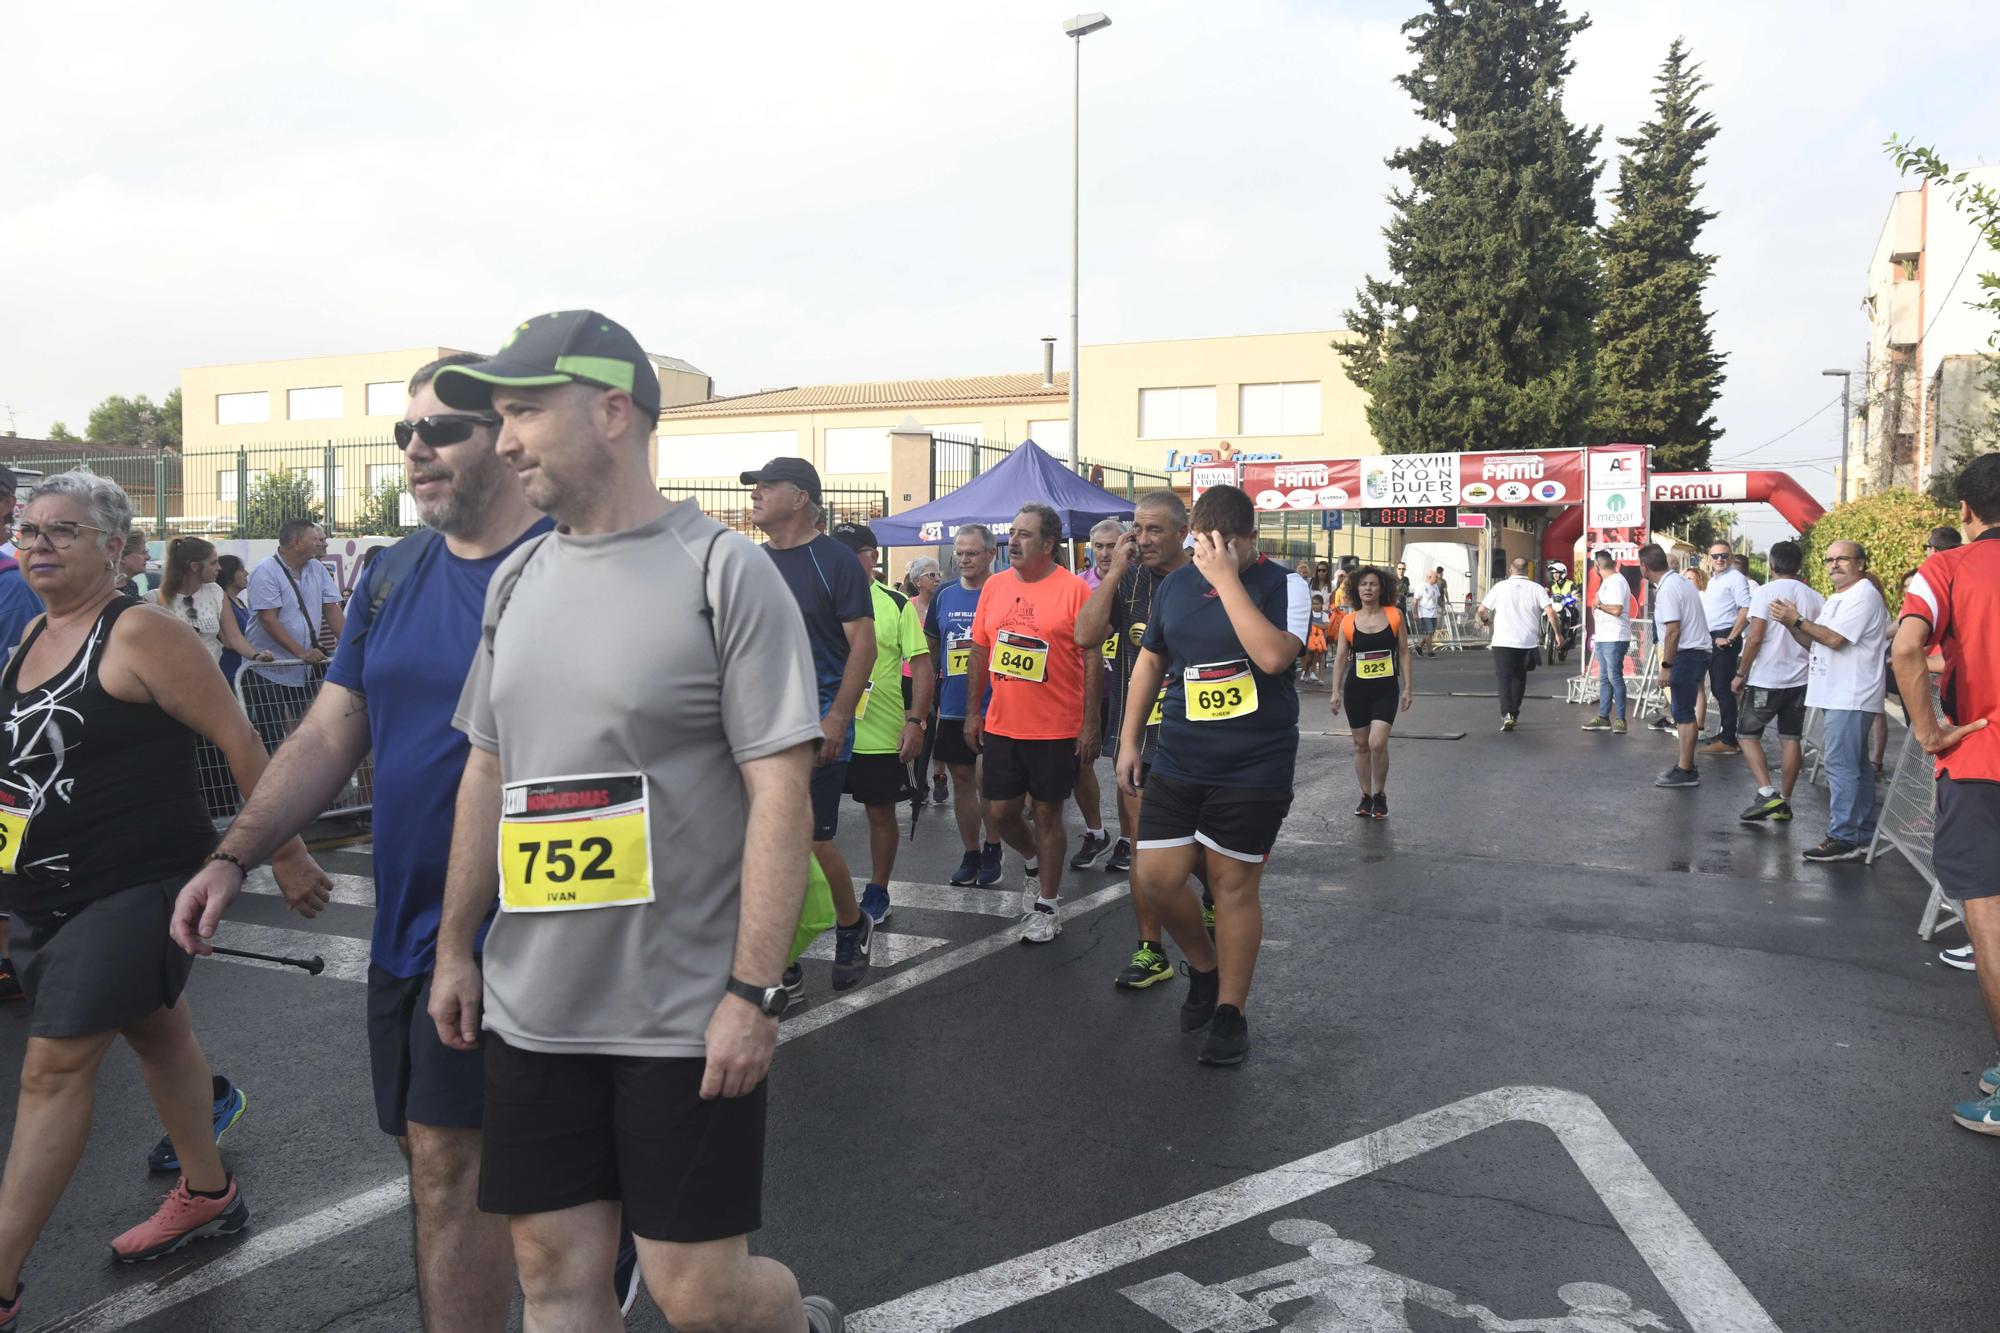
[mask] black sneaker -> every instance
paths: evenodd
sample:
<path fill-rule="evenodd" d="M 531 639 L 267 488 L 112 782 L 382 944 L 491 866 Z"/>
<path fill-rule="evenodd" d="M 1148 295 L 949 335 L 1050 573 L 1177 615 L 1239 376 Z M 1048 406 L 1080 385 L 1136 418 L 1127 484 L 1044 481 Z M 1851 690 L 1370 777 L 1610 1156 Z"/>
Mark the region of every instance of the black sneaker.
<path fill-rule="evenodd" d="M 1386 792 L 1377 792 L 1372 799 L 1372 816 L 1376 819 L 1384 819 L 1388 817 L 1388 811 L 1386 799 Z"/>
<path fill-rule="evenodd" d="M 1803 858 L 1808 861 L 1819 862 L 1832 862 L 1860 860 L 1866 856 L 1866 848 L 1858 844 L 1829 836 L 1824 842 L 1803 852 Z"/>
<path fill-rule="evenodd" d="M 1697 770 L 1685 770 L 1675 766 L 1661 775 L 1655 781 L 1654 786 L 1670 788 L 1695 787 L 1701 785 Z"/>
<path fill-rule="evenodd" d="M 1374 799 L 1371 794 L 1364 792 L 1360 797 L 1354 813 L 1357 818 L 1369 818 L 1373 816 Z"/>
<path fill-rule="evenodd" d="M 804 990 L 804 981 L 802 965 L 794 961 L 782 974 L 781 983 L 788 994 L 788 1003 L 795 1003 L 802 998 Z"/>
<path fill-rule="evenodd" d="M 1160 951 L 1156 942 L 1141 940 L 1129 963 L 1114 978 L 1115 988 L 1123 990 L 1136 990 L 1149 988 L 1174 976 L 1174 968 Z"/>
<path fill-rule="evenodd" d="M 948 790 L 945 776 L 941 773 L 934 775 L 932 785 L 932 798 L 934 803 L 941 805 L 948 800 Z"/>
<path fill-rule="evenodd" d="M 1236 1006 L 1227 1005 L 1215 1007 L 1209 1029 L 1202 1042 L 1197 1055 L 1198 1063 L 1213 1066 L 1231 1066 L 1239 1064 L 1244 1060 L 1250 1046 L 1246 1018 Z"/>
<path fill-rule="evenodd" d="M 1206 1027 L 1216 1012 L 1219 987 L 1219 969 L 1199 973 L 1183 962 L 1181 969 L 1189 980 L 1189 990 L 1180 1011 L 1180 1025 L 1183 1033 L 1196 1033 Z"/>
<path fill-rule="evenodd" d="M 1661 732 L 1673 732 L 1675 727 L 1670 718 L 1664 714 L 1655 716 L 1645 724 L 1648 729 Z"/>
<path fill-rule="evenodd" d="M 10 958 L 0 957 L 0 1002 L 18 1002 L 26 999 L 26 993 L 19 980 Z"/>
<path fill-rule="evenodd" d="M 1789 806 L 1783 797 L 1775 792 L 1767 796 L 1760 792 L 1753 799 L 1750 805 L 1739 814 L 1739 820 L 1745 822 L 1754 822 L 1778 817 L 1789 818 L 1791 813 Z"/>
<path fill-rule="evenodd" d="M 1133 849 L 1130 840 L 1120 836 L 1114 843 L 1109 857 L 1103 867 L 1105 872 L 1122 874 L 1130 872 Z"/>
<path fill-rule="evenodd" d="M 981 856 L 977 850 L 964 852 L 960 863 L 949 879 L 950 885 L 962 887 L 975 885 L 980 868 Z"/>
<path fill-rule="evenodd" d="M 1082 845 L 1069 861 L 1070 868 L 1076 870 L 1086 870 L 1111 844 L 1111 839 L 1108 833 L 1100 831 L 1095 833 L 1085 830 Z"/>
<path fill-rule="evenodd" d="M 629 1314 L 636 1301 L 640 1277 L 636 1247 L 632 1234 L 621 1219 L 619 1230 L 619 1242 L 613 1275 L 614 1297 L 618 1302 L 621 1314 Z"/>
<path fill-rule="evenodd" d="M 852 988 L 869 970 L 874 922 L 863 912 L 858 921 L 852 926 L 836 926 L 835 958 L 832 971 L 832 986 L 837 991 Z"/>

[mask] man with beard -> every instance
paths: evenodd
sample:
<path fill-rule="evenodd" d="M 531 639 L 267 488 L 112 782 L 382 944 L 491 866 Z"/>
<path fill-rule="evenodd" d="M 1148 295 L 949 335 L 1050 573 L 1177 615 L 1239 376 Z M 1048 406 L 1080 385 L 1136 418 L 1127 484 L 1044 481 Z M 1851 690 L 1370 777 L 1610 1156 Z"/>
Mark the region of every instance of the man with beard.
<path fill-rule="evenodd" d="M 449 852 L 454 799 L 468 746 L 450 720 L 478 641 L 486 589 L 495 569 L 522 541 L 553 526 L 530 507 L 513 472 L 494 452 L 497 418 L 488 412 L 450 412 L 432 384 L 438 370 L 483 359 L 459 353 L 423 367 L 412 377 L 406 417 L 395 426 L 407 486 L 425 527 L 375 559 L 362 579 L 337 653 L 314 705 L 277 754 L 220 845 L 232 861 L 213 861 L 183 890 L 178 917 L 211 925 L 241 890 L 244 872 L 314 820 L 373 747 L 376 906 L 366 1004 L 378 1124 L 397 1140 L 409 1161 L 419 1299 L 427 1333 L 483 1333 L 504 1328 L 515 1276 L 506 1221 L 476 1208 L 483 1090 L 482 1054 L 446 1048 L 426 1012 Z M 637 1273 L 628 1266 L 623 1296 Z"/>

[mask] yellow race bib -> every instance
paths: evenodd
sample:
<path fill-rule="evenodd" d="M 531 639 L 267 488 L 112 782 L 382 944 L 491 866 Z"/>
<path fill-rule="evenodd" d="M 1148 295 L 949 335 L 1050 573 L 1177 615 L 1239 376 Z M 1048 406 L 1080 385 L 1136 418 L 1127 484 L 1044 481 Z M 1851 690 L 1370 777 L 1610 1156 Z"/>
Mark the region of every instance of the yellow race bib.
<path fill-rule="evenodd" d="M 1167 690 L 1164 683 L 1154 701 L 1147 720 L 1147 726 L 1159 726 L 1163 721 L 1163 713 Z"/>
<path fill-rule="evenodd" d="M 864 720 L 874 688 L 874 682 L 872 678 L 867 684 L 857 704 L 853 720 L 858 723 Z"/>
<path fill-rule="evenodd" d="M 504 784 L 500 832 L 501 908 L 508 912 L 553 912 L 650 903 L 654 901 L 646 782 L 643 774 L 625 773 L 539 779 Z"/>
<path fill-rule="evenodd" d="M 1355 674 L 1357 679 L 1367 681 L 1389 679 L 1395 675 L 1394 654 L 1390 649 L 1357 653 L 1355 657 Z"/>
<path fill-rule="evenodd" d="M 1117 657 L 1119 641 L 1119 636 L 1114 633 L 1104 640 L 1101 649 L 1102 657 L 1107 666 L 1115 665 Z"/>
<path fill-rule="evenodd" d="M 17 873 L 17 864 L 31 817 L 28 811 L 7 805 L 0 805 L 0 874 L 9 875 Z"/>
<path fill-rule="evenodd" d="M 1030 683 L 1045 683 L 1049 646 L 1046 641 L 1006 630 L 997 632 L 991 667 L 993 674 Z"/>
<path fill-rule="evenodd" d="M 946 646 L 946 676 L 966 676 L 969 672 L 970 650 L 970 639 L 961 637 L 948 639 Z"/>
<path fill-rule="evenodd" d="M 1233 662 L 1193 666 L 1184 671 L 1183 682 L 1187 716 L 1190 720 L 1208 722 L 1227 720 L 1254 713 L 1258 706 L 1257 686 L 1247 660 L 1240 659 Z"/>

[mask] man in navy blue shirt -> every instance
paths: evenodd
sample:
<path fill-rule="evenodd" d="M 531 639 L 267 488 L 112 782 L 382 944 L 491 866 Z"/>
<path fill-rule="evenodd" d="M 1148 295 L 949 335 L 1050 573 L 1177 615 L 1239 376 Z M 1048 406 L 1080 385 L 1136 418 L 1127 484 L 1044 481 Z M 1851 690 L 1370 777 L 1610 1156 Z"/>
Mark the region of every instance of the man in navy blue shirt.
<path fill-rule="evenodd" d="M 959 526 L 954 537 L 954 562 L 960 578 L 938 588 L 932 597 L 924 628 L 939 673 L 938 726 L 934 754 L 951 772 L 955 819 L 964 850 L 962 861 L 949 880 L 954 886 L 994 885 L 1002 876 L 1001 845 L 979 794 L 978 755 L 967 746 L 962 732 L 967 710 L 972 624 L 996 554 L 995 534 L 984 523 Z"/>
<path fill-rule="evenodd" d="M 1207 489 L 1192 510 L 1193 563 L 1171 572 L 1159 587 L 1128 689 L 1127 700 L 1151 700 L 1167 682 L 1157 750 L 1147 773 L 1143 753 L 1146 710 L 1126 708 L 1116 766 L 1122 789 L 1141 797 L 1133 890 L 1145 894 L 1188 960 L 1191 991 L 1180 1012 L 1183 1032 L 1208 1031 L 1197 1057 L 1204 1065 L 1240 1064 L 1249 1046 L 1244 1008 L 1261 938 L 1259 881 L 1290 803 L 1298 741 L 1298 703 L 1292 668 L 1304 646 L 1310 603 L 1294 596 L 1289 573 L 1257 552 L 1255 507 L 1243 490 L 1225 485 Z M 1206 934 L 1201 906 L 1187 884 L 1200 859 L 1216 904 L 1214 942 Z"/>
<path fill-rule="evenodd" d="M 870 679 L 877 652 L 872 595 L 867 580 L 850 549 L 818 530 L 825 515 L 820 477 L 812 464 L 803 458 L 779 456 L 758 470 L 742 472 L 741 483 L 751 486 L 751 520 L 767 534 L 766 549 L 797 602 L 808 634 L 818 687 L 823 739 L 811 778 L 812 852 L 829 885 L 837 919 L 832 984 L 839 991 L 857 983 L 869 967 L 874 922 L 861 912 L 845 858 L 834 840 L 854 742 L 854 715 Z M 803 985 L 801 968 L 795 962 L 785 975 L 785 986 L 796 997 Z"/>
<path fill-rule="evenodd" d="M 224 836 L 220 850 L 249 867 L 313 821 L 373 747 L 375 912 L 368 986 L 368 1027 L 378 1121 L 402 1146 L 409 1161 L 420 1303 L 427 1331 L 503 1329 L 515 1278 L 507 1219 L 477 1210 L 483 1081 L 483 1054 L 450 1050 L 440 1042 L 427 1008 L 459 780 L 468 744 L 450 722 L 481 633 L 481 618 L 491 574 L 521 542 L 554 526 L 524 499 L 519 479 L 494 452 L 497 418 L 448 410 L 431 383 L 441 367 L 485 360 L 461 353 L 424 367 L 411 379 L 409 407 L 395 434 L 404 451 L 406 482 L 428 532 L 403 539 L 428 543 L 371 617 L 379 577 L 393 563 L 390 552 L 372 562 L 361 582 L 328 675 L 310 711 L 273 758 L 264 778 Z M 191 898 L 216 918 L 241 890 L 239 866 L 214 860 L 182 891 L 182 912 Z"/>

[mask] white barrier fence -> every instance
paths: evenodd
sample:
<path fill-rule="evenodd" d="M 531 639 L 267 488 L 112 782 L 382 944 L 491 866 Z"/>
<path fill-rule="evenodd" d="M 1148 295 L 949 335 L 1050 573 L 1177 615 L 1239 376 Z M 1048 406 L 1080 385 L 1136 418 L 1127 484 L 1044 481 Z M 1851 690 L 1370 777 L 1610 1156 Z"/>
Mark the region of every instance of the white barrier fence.
<path fill-rule="evenodd" d="M 270 663 L 245 663 L 235 678 L 236 695 L 269 755 L 298 727 L 324 683 L 325 667 L 288 659 Z M 198 743 L 198 762 L 202 793 L 211 818 L 223 823 L 240 809 L 243 798 L 220 751 L 204 739 Z M 373 753 L 368 755 L 323 814 L 333 816 L 365 813 L 372 808 Z"/>

